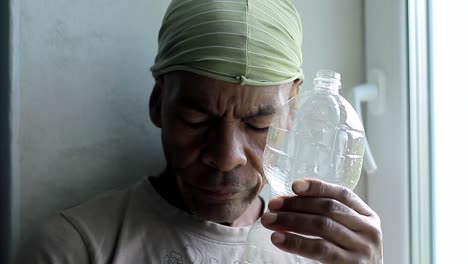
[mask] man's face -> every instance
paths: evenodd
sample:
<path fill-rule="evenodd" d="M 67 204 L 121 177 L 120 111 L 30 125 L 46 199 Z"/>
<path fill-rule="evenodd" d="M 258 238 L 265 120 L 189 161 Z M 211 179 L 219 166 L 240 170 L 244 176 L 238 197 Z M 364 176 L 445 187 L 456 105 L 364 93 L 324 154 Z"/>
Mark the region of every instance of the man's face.
<path fill-rule="evenodd" d="M 257 196 L 264 184 L 264 175 L 262 165 L 262 158 L 267 132 L 275 112 L 295 93 L 296 83 L 290 83 L 285 85 L 265 87 L 250 87 L 217 80 L 186 72 L 176 72 L 165 75 L 157 82 L 150 103 L 152 121 L 162 129 L 162 140 L 168 166 L 175 174 L 179 191 L 185 203 L 191 212 L 203 219 L 216 222 L 232 222 L 240 216 Z"/>

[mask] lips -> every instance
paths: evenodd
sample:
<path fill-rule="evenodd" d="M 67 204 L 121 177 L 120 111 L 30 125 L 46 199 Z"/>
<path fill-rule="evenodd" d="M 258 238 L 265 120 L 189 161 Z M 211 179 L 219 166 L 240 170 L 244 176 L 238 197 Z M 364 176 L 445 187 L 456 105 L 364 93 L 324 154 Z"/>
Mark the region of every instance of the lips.
<path fill-rule="evenodd" d="M 241 190 L 237 188 L 233 188 L 229 187 L 217 189 L 217 188 L 214 189 L 202 187 L 198 187 L 191 185 L 189 185 L 195 195 L 206 198 L 206 199 L 222 201 L 225 200 L 230 200 L 235 198 L 237 194 L 241 192 Z"/>

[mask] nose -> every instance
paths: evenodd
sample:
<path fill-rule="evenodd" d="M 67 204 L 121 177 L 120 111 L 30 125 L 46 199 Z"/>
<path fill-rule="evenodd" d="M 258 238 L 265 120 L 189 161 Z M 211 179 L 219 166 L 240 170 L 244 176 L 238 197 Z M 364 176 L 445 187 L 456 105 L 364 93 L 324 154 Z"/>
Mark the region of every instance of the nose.
<path fill-rule="evenodd" d="M 227 172 L 232 170 L 238 167 L 246 165 L 247 161 L 245 150 L 245 136 L 242 131 L 241 131 L 232 125 L 228 124 L 226 125 L 220 125 L 221 127 L 215 131 L 212 136 L 206 139 L 207 141 L 205 152 L 202 157 L 203 163 L 209 166 L 214 167 L 220 171 Z"/>

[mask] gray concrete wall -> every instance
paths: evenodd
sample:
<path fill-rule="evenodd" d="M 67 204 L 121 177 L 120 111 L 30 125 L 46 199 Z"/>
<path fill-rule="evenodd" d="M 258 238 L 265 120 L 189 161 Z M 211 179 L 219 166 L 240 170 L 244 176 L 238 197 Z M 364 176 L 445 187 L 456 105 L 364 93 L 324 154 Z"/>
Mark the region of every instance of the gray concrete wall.
<path fill-rule="evenodd" d="M 10 257 L 11 247 L 11 209 L 12 205 L 11 200 L 11 173 L 11 134 L 10 111 L 10 96 L 11 92 L 9 47 L 10 33 L 10 10 L 8 1 L 0 1 L 0 37 L 3 41 L 0 41 L 0 125 L 0 146 L 1 150 L 0 157 L 0 232 L 2 235 L 0 238 L 0 263 L 8 263 Z"/>
<path fill-rule="evenodd" d="M 59 209 L 81 202 L 101 191 L 126 185 L 161 169 L 164 163 L 159 141 L 159 131 L 153 127 L 149 120 L 147 106 L 153 82 L 149 69 L 157 49 L 157 32 L 168 1 L 130 1 L 120 0 L 106 1 L 84 0 L 78 1 L 56 0 L 16 0 L 15 6 L 18 40 L 14 68 L 17 73 L 14 116 L 17 121 L 17 135 L 15 147 L 17 151 L 17 160 L 14 177 L 17 182 L 17 193 L 15 197 L 19 209 L 17 213 L 20 242 L 48 215 Z"/>
<path fill-rule="evenodd" d="M 157 173 L 164 164 L 159 138 L 159 131 L 150 124 L 147 112 L 147 103 L 153 83 L 149 70 L 157 48 L 157 31 L 169 1 L 85 0 L 77 1 L 55 0 L 13 0 L 13 99 L 13 168 L 16 242 L 22 241 L 49 215 L 57 210 L 77 204 L 102 191 L 127 185 L 149 174 Z M 349 87 L 364 80 L 363 9 L 362 0 L 330 0 L 324 1 L 296 0 L 297 6 L 303 17 L 306 85 L 310 85 L 316 70 L 326 68 L 337 70 L 343 74 L 344 87 Z M 358 192 L 365 197 L 364 189 L 358 187 Z M 344 88 L 344 95 L 350 94 L 348 89 Z"/>

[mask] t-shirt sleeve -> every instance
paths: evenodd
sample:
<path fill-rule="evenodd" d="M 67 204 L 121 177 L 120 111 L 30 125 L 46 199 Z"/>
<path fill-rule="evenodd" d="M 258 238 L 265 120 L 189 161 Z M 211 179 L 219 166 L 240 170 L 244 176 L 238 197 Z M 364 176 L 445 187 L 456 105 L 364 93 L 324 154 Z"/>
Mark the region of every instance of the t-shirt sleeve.
<path fill-rule="evenodd" d="M 86 243 L 82 236 L 72 223 L 67 220 L 64 216 L 59 214 L 51 218 L 25 245 L 19 250 L 14 263 L 19 264 L 90 264 Z"/>

